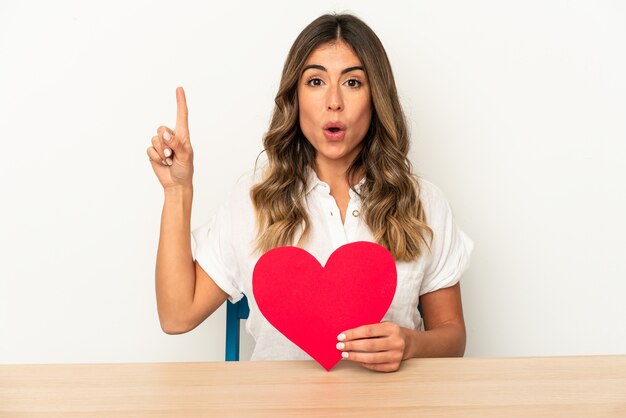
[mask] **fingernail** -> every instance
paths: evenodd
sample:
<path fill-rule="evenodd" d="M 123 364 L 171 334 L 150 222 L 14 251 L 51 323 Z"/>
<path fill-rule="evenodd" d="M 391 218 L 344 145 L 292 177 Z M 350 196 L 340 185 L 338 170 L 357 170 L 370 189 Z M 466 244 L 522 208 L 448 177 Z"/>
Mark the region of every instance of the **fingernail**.
<path fill-rule="evenodd" d="M 342 341 L 346 339 L 346 335 L 343 333 L 342 333 L 338 335 L 337 338 L 340 341 Z"/>
<path fill-rule="evenodd" d="M 343 350 L 345 348 L 345 344 L 342 342 L 340 342 L 336 344 L 336 348 L 339 350 Z"/>
<path fill-rule="evenodd" d="M 170 132 L 165 131 L 163 134 L 163 139 L 164 137 L 165 141 L 170 141 L 172 139 L 170 134 L 168 133 Z"/>
<path fill-rule="evenodd" d="M 162 164 L 164 165 L 168 165 L 167 164 L 165 160 L 162 160 Z"/>
<path fill-rule="evenodd" d="M 349 353 L 347 352 L 342 352 L 341 354 L 342 358 L 347 359 L 349 355 Z"/>
<path fill-rule="evenodd" d="M 168 158 L 164 161 L 166 161 L 167 165 L 171 166 L 173 164 L 173 160 L 172 162 L 171 158 Z"/>
<path fill-rule="evenodd" d="M 172 153 L 171 149 L 167 148 L 164 148 L 164 153 L 165 157 L 169 157 L 173 154 Z"/>

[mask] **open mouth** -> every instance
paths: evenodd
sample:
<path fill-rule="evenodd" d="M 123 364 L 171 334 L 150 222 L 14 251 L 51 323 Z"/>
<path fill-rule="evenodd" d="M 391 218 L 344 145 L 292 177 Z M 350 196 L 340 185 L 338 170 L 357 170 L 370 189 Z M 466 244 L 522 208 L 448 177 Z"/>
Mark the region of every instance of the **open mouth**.
<path fill-rule="evenodd" d="M 331 133 L 338 133 L 345 130 L 346 129 L 345 125 L 341 122 L 337 121 L 333 121 L 326 123 L 323 127 L 323 129 Z"/>
<path fill-rule="evenodd" d="M 345 134 L 346 126 L 342 122 L 336 121 L 332 121 L 327 123 L 323 126 L 324 134 L 326 138 L 332 141 L 337 141 L 343 139 Z"/>

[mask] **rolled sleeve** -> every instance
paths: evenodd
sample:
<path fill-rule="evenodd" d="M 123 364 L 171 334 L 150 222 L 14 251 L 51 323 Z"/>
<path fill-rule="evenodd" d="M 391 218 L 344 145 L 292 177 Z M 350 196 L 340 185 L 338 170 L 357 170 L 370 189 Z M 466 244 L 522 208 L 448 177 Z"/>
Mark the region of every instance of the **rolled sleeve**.
<path fill-rule="evenodd" d="M 229 295 L 229 300 L 234 303 L 240 300 L 243 296 L 238 278 L 239 278 L 238 265 L 232 239 L 233 235 L 229 205 L 222 205 L 214 215 L 209 222 L 192 231 L 192 245 L 193 257 L 204 270 L 221 289 Z"/>
<path fill-rule="evenodd" d="M 428 255 L 428 261 L 420 290 L 420 296 L 440 289 L 453 286 L 460 281 L 461 277 L 469 266 L 472 251 L 474 246 L 473 242 L 456 224 L 451 207 L 440 190 L 428 182 L 424 183 L 429 204 L 425 209 L 427 217 L 427 222 L 433 231 L 433 237 Z"/>

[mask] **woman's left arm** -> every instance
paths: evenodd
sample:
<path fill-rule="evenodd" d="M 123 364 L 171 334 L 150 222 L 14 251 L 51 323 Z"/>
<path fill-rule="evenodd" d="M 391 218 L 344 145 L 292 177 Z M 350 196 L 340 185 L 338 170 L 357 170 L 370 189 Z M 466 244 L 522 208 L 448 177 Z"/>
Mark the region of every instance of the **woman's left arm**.
<path fill-rule="evenodd" d="M 394 323 L 388 322 L 367 325 L 345 331 L 338 336 L 337 348 L 342 351 L 343 358 L 361 363 L 362 366 L 372 370 L 390 372 L 398 370 L 402 360 L 419 357 L 461 357 L 465 353 L 466 335 L 461 299 L 460 283 L 453 286 L 422 295 L 420 301 L 424 319 L 425 331 L 419 331 L 407 328 L 401 327 Z"/>

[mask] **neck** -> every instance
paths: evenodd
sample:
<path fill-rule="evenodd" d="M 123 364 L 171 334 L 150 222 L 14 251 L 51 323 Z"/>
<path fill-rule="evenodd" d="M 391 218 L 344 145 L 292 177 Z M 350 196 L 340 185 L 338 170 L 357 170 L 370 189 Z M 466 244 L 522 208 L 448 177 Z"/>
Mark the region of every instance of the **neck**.
<path fill-rule="evenodd" d="M 331 165 L 316 161 L 315 166 L 315 170 L 317 175 L 320 180 L 330 185 L 341 183 L 347 183 L 346 178 L 346 174 L 348 167 L 343 165 Z"/>
<path fill-rule="evenodd" d="M 346 174 L 350 165 L 349 163 L 316 159 L 315 166 L 314 168 L 317 175 L 320 180 L 329 185 L 331 189 L 331 194 L 337 193 L 347 192 L 351 185 L 346 177 Z M 357 179 L 361 177 L 363 174 L 359 172 Z"/>

